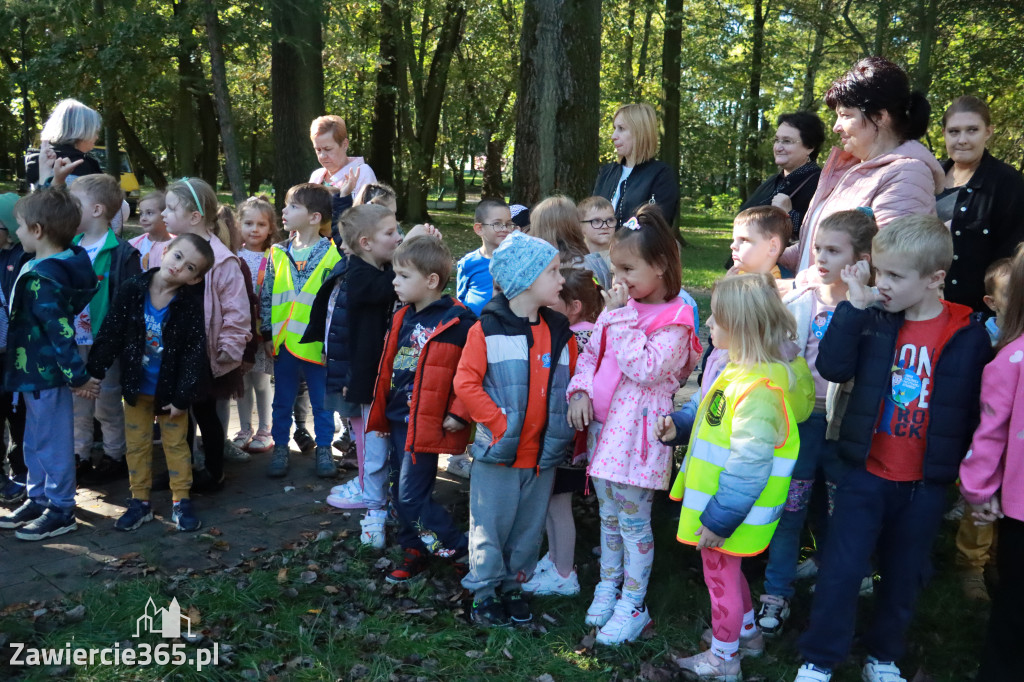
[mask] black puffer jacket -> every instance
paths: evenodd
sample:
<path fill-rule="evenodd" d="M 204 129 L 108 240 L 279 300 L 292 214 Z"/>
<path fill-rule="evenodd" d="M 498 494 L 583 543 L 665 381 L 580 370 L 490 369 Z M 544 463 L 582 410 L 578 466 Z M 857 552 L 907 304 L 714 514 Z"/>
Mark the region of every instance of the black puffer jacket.
<path fill-rule="evenodd" d="M 326 392 L 341 394 L 348 384 L 350 372 L 350 356 L 347 285 L 345 281 L 345 275 L 349 265 L 349 258 L 342 253 L 342 259 L 335 265 L 322 284 L 314 299 L 311 309 L 309 322 L 301 340 L 304 343 L 322 342 L 327 338 L 324 348 L 327 370 Z M 327 325 L 327 316 L 330 300 L 336 288 L 338 290 L 329 327 Z"/>
<path fill-rule="evenodd" d="M 82 159 L 83 163 L 74 169 L 73 175 L 80 176 L 103 173 L 98 160 L 86 153 L 82 152 L 70 144 L 60 144 L 52 146 L 57 158 L 66 158 L 73 162 Z M 25 161 L 26 167 L 26 179 L 31 184 L 36 184 L 39 180 L 38 151 L 26 155 Z"/>
<path fill-rule="evenodd" d="M 958 192 L 951 226 L 955 258 L 946 278 L 944 292 L 946 299 L 969 306 L 976 311 L 989 313 L 984 301 L 984 274 L 989 265 L 1000 258 L 1013 256 L 1017 245 L 1024 241 L 1024 176 L 1011 166 L 997 159 L 986 150 L 979 166 L 967 184 Z M 953 164 L 950 159 L 942 164 L 947 173 Z"/>
<path fill-rule="evenodd" d="M 655 160 L 648 160 L 635 166 L 629 176 L 623 183 L 620 199 L 615 211 L 620 226 L 644 204 L 651 203 L 658 205 L 669 224 L 673 224 L 678 211 L 679 199 L 679 191 L 678 180 L 673 172 L 665 163 Z M 602 165 L 594 186 L 593 195 L 612 199 L 620 180 L 623 166 L 622 162 Z"/>

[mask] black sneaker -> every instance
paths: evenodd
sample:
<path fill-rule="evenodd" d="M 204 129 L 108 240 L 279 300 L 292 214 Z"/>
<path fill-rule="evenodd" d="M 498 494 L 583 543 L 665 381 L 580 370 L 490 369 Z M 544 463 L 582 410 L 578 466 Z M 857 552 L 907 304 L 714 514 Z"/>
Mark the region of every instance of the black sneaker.
<path fill-rule="evenodd" d="M 145 523 L 153 520 L 153 513 L 149 502 L 132 498 L 128 502 L 127 509 L 115 523 L 115 528 L 122 531 L 133 531 Z"/>
<path fill-rule="evenodd" d="M 474 600 L 471 613 L 471 619 L 474 624 L 483 627 L 506 627 L 510 625 L 509 616 L 501 602 L 495 596 L 489 596 L 478 602 Z"/>
<path fill-rule="evenodd" d="M 293 439 L 301 452 L 312 450 L 316 447 L 316 443 L 315 439 L 306 428 L 301 427 L 296 429 L 293 435 Z"/>
<path fill-rule="evenodd" d="M 91 472 L 85 477 L 88 482 L 96 484 L 103 484 L 127 478 L 128 474 L 127 465 L 124 459 L 116 460 L 105 454 L 97 465 L 93 467 Z"/>
<path fill-rule="evenodd" d="M 93 471 L 92 461 L 88 457 L 84 458 L 76 454 L 75 457 L 76 482 L 83 483 L 89 478 Z"/>
<path fill-rule="evenodd" d="M 422 551 L 412 548 L 405 548 L 403 562 L 386 576 L 386 581 L 393 584 L 398 584 L 407 582 L 414 579 L 425 571 L 427 567 L 427 558 Z"/>
<path fill-rule="evenodd" d="M 189 532 L 197 530 L 201 527 L 202 523 L 195 514 L 193 508 L 192 503 L 190 499 L 183 499 L 178 502 L 173 504 L 171 520 L 175 523 L 179 531 Z"/>
<path fill-rule="evenodd" d="M 46 509 L 46 506 L 30 499 L 22 504 L 18 509 L 11 513 L 0 517 L 0 529 L 17 529 L 34 520 L 40 517 Z"/>
<path fill-rule="evenodd" d="M 57 536 L 76 530 L 77 525 L 73 509 L 68 511 L 62 511 L 54 507 L 46 507 L 43 513 L 37 518 L 15 531 L 15 537 L 22 540 L 35 541 Z"/>
<path fill-rule="evenodd" d="M 193 480 L 191 488 L 191 492 L 209 494 L 219 492 L 223 490 L 225 481 L 225 477 L 223 473 L 219 479 L 215 479 L 209 470 L 205 469 L 193 470 Z"/>
<path fill-rule="evenodd" d="M 7 479 L 0 489 L 0 503 L 7 504 L 17 503 L 23 501 L 26 497 L 27 492 L 25 475 L 17 476 L 18 475 Z"/>
<path fill-rule="evenodd" d="M 524 596 L 521 591 L 517 590 L 502 595 L 501 601 L 513 624 L 522 624 L 531 622 L 533 617 L 529 602 Z"/>

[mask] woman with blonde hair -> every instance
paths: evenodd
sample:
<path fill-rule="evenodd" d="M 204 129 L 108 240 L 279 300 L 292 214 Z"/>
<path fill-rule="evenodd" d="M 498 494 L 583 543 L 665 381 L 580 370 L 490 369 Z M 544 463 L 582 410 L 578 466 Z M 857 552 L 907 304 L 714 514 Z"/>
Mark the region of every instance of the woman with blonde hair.
<path fill-rule="evenodd" d="M 623 225 L 628 218 L 635 215 L 638 208 L 645 204 L 655 204 L 660 208 L 666 221 L 672 226 L 678 213 L 679 193 L 678 178 L 668 165 L 654 158 L 658 147 L 658 121 L 654 110 L 648 103 L 622 105 L 614 114 L 612 139 L 618 161 L 605 165 L 600 169 L 592 194 L 611 200 L 619 226 Z"/>

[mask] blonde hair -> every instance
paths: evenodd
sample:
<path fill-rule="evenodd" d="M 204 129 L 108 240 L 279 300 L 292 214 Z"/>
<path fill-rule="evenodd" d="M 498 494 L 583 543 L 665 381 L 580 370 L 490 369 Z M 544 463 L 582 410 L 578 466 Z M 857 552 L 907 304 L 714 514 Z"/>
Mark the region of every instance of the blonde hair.
<path fill-rule="evenodd" d="M 184 178 L 171 184 L 167 188 L 166 193 L 175 195 L 179 200 L 181 207 L 190 212 L 198 211 L 202 218 L 204 227 L 221 241 L 223 245 L 228 245 L 231 240 L 227 226 L 219 219 L 218 212 L 220 206 L 215 192 L 211 186 L 203 180 L 198 178 Z"/>
<path fill-rule="evenodd" d="M 69 98 L 61 101 L 55 107 L 44 125 L 39 138 L 53 145 L 62 144 L 73 144 L 81 140 L 89 140 L 97 138 L 102 126 L 102 120 L 98 112 L 77 100 Z"/>
<path fill-rule="evenodd" d="M 767 274 L 743 274 L 720 279 L 712 291 L 711 308 L 715 323 L 727 331 L 731 337 L 728 350 L 731 362 L 749 365 L 786 361 L 781 351 L 786 343 L 795 340 L 797 329 L 794 317 L 781 301 L 774 278 Z"/>
<path fill-rule="evenodd" d="M 949 230 L 939 218 L 933 215 L 908 215 L 893 220 L 875 236 L 872 242 L 872 254 L 894 252 L 898 254 L 922 276 L 927 276 L 939 271 L 948 271 L 952 263 L 954 253 L 952 237 Z"/>
<path fill-rule="evenodd" d="M 562 264 L 569 265 L 577 260 L 581 262 L 589 252 L 579 220 L 577 209 L 572 200 L 562 196 L 546 198 L 531 210 L 531 235 L 544 240 L 556 247 L 560 252 Z"/>
<path fill-rule="evenodd" d="M 106 174 L 91 174 L 77 178 L 71 186 L 72 190 L 76 189 L 84 194 L 91 203 L 103 205 L 105 219 L 110 221 L 120 212 L 125 196 L 118 179 Z M 84 214 L 86 209 L 84 205 L 82 209 Z"/>
<path fill-rule="evenodd" d="M 359 243 L 363 237 L 372 238 L 381 229 L 380 224 L 386 218 L 395 214 L 384 206 L 373 204 L 363 204 L 358 206 L 354 206 L 345 211 L 340 218 L 340 228 L 344 243 L 354 254 L 362 253 Z"/>
<path fill-rule="evenodd" d="M 632 166 L 654 158 L 658 148 L 658 120 L 654 109 L 648 103 L 636 103 L 619 106 L 613 117 L 613 123 L 621 115 L 624 126 L 632 133 L 633 145 L 631 152 L 631 157 L 620 158 Z"/>
<path fill-rule="evenodd" d="M 614 207 L 608 199 L 602 196 L 591 196 L 582 200 L 577 204 L 577 208 L 579 220 L 584 220 L 586 215 L 593 211 L 605 210 L 614 212 Z"/>

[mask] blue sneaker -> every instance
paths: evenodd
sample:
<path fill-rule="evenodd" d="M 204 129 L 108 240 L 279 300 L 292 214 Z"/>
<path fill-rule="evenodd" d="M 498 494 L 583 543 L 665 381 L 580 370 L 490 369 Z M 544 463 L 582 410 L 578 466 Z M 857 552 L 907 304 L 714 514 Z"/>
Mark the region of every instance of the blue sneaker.
<path fill-rule="evenodd" d="M 55 507 L 48 506 L 40 516 L 16 530 L 15 537 L 22 540 L 37 541 L 71 532 L 77 529 L 77 525 L 74 510 L 61 510 Z"/>
<path fill-rule="evenodd" d="M 188 532 L 198 530 L 202 524 L 200 520 L 195 516 L 191 500 L 189 499 L 183 499 L 173 504 L 171 520 L 175 523 L 178 530 Z"/>
<path fill-rule="evenodd" d="M 128 501 L 128 505 L 126 511 L 115 523 L 115 528 L 122 531 L 133 531 L 145 523 L 153 520 L 153 513 L 149 502 L 132 498 Z"/>
<path fill-rule="evenodd" d="M 17 529 L 34 520 L 40 517 L 46 509 L 46 506 L 30 499 L 21 505 L 18 509 L 11 513 L 0 517 L 0 529 Z"/>
<path fill-rule="evenodd" d="M 25 475 L 17 476 L 18 475 L 7 479 L 0 489 L 0 503 L 7 504 L 20 502 L 25 499 L 27 492 Z"/>

